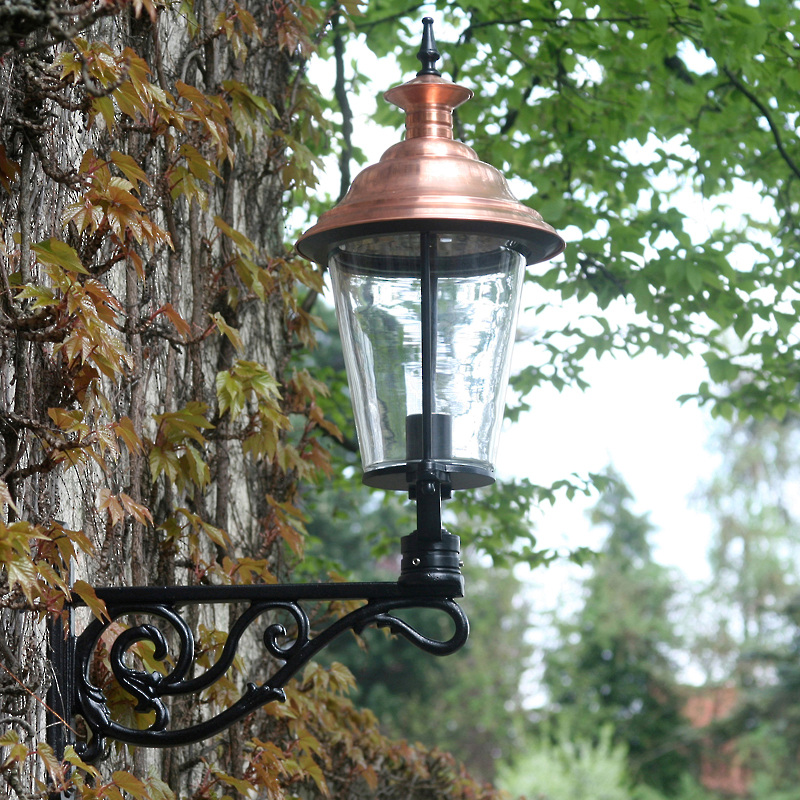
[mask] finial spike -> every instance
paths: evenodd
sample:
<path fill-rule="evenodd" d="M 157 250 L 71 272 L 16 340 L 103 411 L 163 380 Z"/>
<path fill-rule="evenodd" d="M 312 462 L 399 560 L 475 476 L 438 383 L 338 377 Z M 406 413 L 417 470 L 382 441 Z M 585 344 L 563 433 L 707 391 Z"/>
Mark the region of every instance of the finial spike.
<path fill-rule="evenodd" d="M 415 74 L 418 76 L 427 75 L 441 76 L 441 73 L 434 66 L 436 61 L 440 59 L 433 33 L 433 18 L 427 17 L 422 19 L 423 29 L 422 41 L 417 56 L 423 68 Z"/>

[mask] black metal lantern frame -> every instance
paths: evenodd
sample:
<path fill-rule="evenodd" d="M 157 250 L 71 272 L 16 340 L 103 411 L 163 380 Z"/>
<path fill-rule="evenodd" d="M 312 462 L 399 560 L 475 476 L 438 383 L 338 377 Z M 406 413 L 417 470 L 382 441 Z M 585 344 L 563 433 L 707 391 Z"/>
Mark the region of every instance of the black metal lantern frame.
<path fill-rule="evenodd" d="M 109 618 L 93 620 L 75 636 L 74 609 L 85 604 L 76 596 L 67 610 L 68 630 L 59 621 L 50 625 L 50 646 L 55 678 L 48 697 L 50 741 L 59 757 L 69 743 L 86 762 L 103 758 L 109 739 L 142 747 L 163 748 L 193 743 L 212 737 L 267 703 L 284 699 L 284 686 L 321 650 L 347 630 L 360 633 L 368 626 L 387 627 L 426 653 L 443 656 L 454 652 L 466 643 L 470 624 L 455 599 L 464 596 L 459 537 L 443 529 L 442 504 L 454 489 L 486 485 L 493 481 L 493 467 L 459 464 L 443 455 L 436 404 L 437 350 L 441 332 L 437 312 L 443 263 L 458 279 L 493 270 L 497 251 L 510 252 L 517 261 L 517 280 L 524 265 L 548 259 L 562 251 L 565 242 L 535 212 L 516 201 L 499 171 L 479 161 L 473 150 L 452 139 L 452 109 L 470 97 L 471 91 L 444 80 L 433 66 L 438 57 L 429 18 L 425 18 L 420 60 L 424 66 L 415 79 L 386 93 L 388 98 L 407 111 L 407 138 L 357 177 L 349 194 L 298 241 L 298 252 L 324 265 L 332 254 L 368 237 L 419 235 L 419 254 L 412 257 L 414 280 L 419 282 L 421 413 L 406 416 L 406 459 L 365 473 L 365 484 L 407 491 L 417 508 L 417 529 L 401 541 L 401 573 L 397 582 L 226 586 L 96 588 L 96 596 L 105 603 Z M 240 699 L 217 715 L 189 727 L 171 729 L 168 698 L 199 694 L 221 679 L 232 665 L 243 635 L 261 624 L 264 653 L 277 666 L 262 685 L 249 684 Z M 242 608 L 214 665 L 195 675 L 196 636 L 187 620 L 187 609 L 218 604 L 239 604 Z M 119 686 L 137 700 L 136 711 L 154 714 L 154 722 L 142 730 L 113 719 L 104 690 L 93 682 L 93 665 L 101 638 L 108 647 L 111 671 Z M 411 608 L 441 611 L 453 621 L 451 638 L 438 641 L 423 634 L 396 614 Z M 450 232 L 480 246 L 490 236 L 493 250 L 454 267 L 436 249 Z M 364 604 L 313 635 L 308 607 L 323 601 L 361 600 Z M 131 650 L 139 643 L 148 643 L 167 672 L 151 672 L 129 666 Z M 88 733 L 84 741 L 75 741 L 74 720 L 81 719 Z M 282 616 L 291 620 L 289 629 L 275 620 Z M 513 328 L 518 301 L 507 320 Z M 122 618 L 131 619 L 131 626 L 120 630 Z"/>
<path fill-rule="evenodd" d="M 410 496 L 417 504 L 417 530 L 402 540 L 401 576 L 397 582 L 382 582 L 228 586 L 98 588 L 95 595 L 105 603 L 109 619 L 95 619 L 77 636 L 73 636 L 74 608 L 84 604 L 76 597 L 69 610 L 70 624 L 66 638 L 62 624 L 51 625 L 50 640 L 56 679 L 49 694 L 51 743 L 60 755 L 70 743 L 82 759 L 90 763 L 104 757 L 109 739 L 144 747 L 163 748 L 194 743 L 212 737 L 267 703 L 285 700 L 284 687 L 312 658 L 338 636 L 350 630 L 360 635 L 367 626 L 385 627 L 427 653 L 440 656 L 452 654 L 467 642 L 469 625 L 466 615 L 454 599 L 463 596 L 464 582 L 460 571 L 459 538 L 442 528 L 442 501 L 451 495 L 446 465 L 433 459 L 433 385 L 436 332 L 435 302 L 436 280 L 431 268 L 431 234 L 421 233 L 422 378 L 421 458 L 406 476 Z M 262 636 L 265 654 L 282 664 L 260 687 L 249 683 L 242 697 L 228 709 L 198 724 L 175 730 L 169 728 L 168 698 L 200 693 L 223 677 L 233 662 L 243 634 L 266 620 Z M 113 720 L 103 690 L 92 682 L 92 666 L 98 644 L 116 622 L 124 617 L 157 619 L 160 625 L 142 621 L 118 633 L 109 648 L 110 668 L 119 686 L 137 700 L 136 712 L 156 715 L 148 729 L 133 728 Z M 196 640 L 185 614 L 186 609 L 200 604 L 248 604 L 228 631 L 226 642 L 214 665 L 196 677 L 192 675 Z M 443 641 L 431 639 L 394 614 L 410 608 L 439 610 L 449 616 L 455 627 L 450 638 Z M 366 603 L 312 636 L 307 602 L 362 600 Z M 178 640 L 167 674 L 134 669 L 125 664 L 131 648 L 141 642 L 151 643 L 155 660 L 166 661 L 169 638 Z M 90 733 L 87 742 L 77 742 L 58 721 L 80 718 Z M 291 618 L 293 630 L 287 642 L 287 627 L 272 620 L 279 611 Z M 172 629 L 173 637 L 165 636 L 164 627 Z"/>

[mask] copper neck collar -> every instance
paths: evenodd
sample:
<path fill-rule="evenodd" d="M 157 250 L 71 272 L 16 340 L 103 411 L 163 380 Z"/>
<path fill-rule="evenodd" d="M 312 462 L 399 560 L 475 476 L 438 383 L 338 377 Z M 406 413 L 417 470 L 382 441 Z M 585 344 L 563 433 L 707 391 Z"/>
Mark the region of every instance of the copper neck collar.
<path fill-rule="evenodd" d="M 473 94 L 471 90 L 450 82 L 439 76 L 422 75 L 404 84 L 392 88 L 383 95 L 385 99 L 406 111 L 406 139 L 425 137 L 453 139 L 453 110 L 471 98 Z"/>

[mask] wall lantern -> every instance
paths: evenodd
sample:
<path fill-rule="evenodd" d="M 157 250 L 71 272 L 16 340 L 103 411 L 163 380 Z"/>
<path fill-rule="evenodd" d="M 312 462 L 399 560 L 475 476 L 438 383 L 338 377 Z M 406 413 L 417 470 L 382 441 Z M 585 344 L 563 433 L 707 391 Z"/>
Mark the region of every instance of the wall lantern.
<path fill-rule="evenodd" d="M 458 538 L 442 528 L 441 504 L 455 490 L 489 485 L 494 479 L 494 464 L 525 267 L 551 258 L 564 250 L 564 241 L 536 212 L 516 201 L 500 171 L 482 162 L 471 148 L 453 139 L 453 110 L 472 96 L 471 90 L 445 80 L 433 66 L 439 58 L 432 32 L 432 20 L 426 17 L 419 58 L 423 67 L 414 79 L 387 92 L 385 98 L 406 111 L 406 137 L 356 177 L 346 197 L 300 238 L 296 250 L 330 270 L 364 470 L 365 485 L 408 492 L 417 505 L 417 531 L 403 538 L 400 580 L 380 583 L 100 588 L 95 593 L 105 601 L 111 620 L 148 615 L 160 624 L 133 622 L 109 644 L 111 668 L 120 686 L 138 700 L 138 712 L 155 711 L 154 723 L 142 731 L 112 719 L 103 691 L 92 683 L 91 670 L 95 649 L 111 623 L 94 619 L 79 636 L 63 638 L 55 625 L 50 639 L 57 678 L 49 702 L 64 719 L 82 718 L 91 736 L 75 745 L 84 760 L 101 758 L 108 738 L 146 747 L 167 747 L 205 740 L 272 700 L 281 700 L 286 682 L 335 637 L 348 630 L 362 631 L 367 625 L 387 626 L 428 653 L 443 655 L 456 651 L 468 638 L 468 621 L 454 599 L 463 595 Z M 263 642 L 268 655 L 283 665 L 262 685 L 249 684 L 241 699 L 217 716 L 187 728 L 171 730 L 166 697 L 200 692 L 225 675 L 244 632 L 266 614 Z M 236 602 L 249 604 L 231 628 L 217 663 L 193 677 L 194 633 L 180 612 L 187 605 Z M 448 641 L 431 640 L 392 613 L 412 607 L 440 609 L 452 618 L 456 629 Z M 361 599 L 366 603 L 313 637 L 302 601 Z M 165 658 L 168 648 L 167 626 L 179 644 L 166 674 L 131 669 L 124 657 L 136 642 L 152 642 L 156 658 Z M 68 738 L 64 727 L 52 724 L 54 748 L 61 753 Z M 288 643 L 285 627 L 273 621 L 279 611 L 293 621 Z"/>

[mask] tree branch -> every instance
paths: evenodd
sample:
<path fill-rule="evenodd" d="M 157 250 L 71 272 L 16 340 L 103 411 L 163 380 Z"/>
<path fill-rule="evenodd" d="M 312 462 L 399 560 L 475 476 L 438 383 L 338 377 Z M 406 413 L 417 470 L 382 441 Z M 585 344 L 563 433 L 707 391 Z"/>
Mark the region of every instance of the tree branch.
<path fill-rule="evenodd" d="M 337 203 L 344 197 L 349 188 L 351 181 L 350 164 L 353 154 L 352 136 L 353 130 L 353 113 L 349 101 L 344 72 L 344 43 L 338 25 L 335 30 L 333 41 L 336 69 L 336 76 L 334 88 L 334 94 L 342 115 L 342 137 L 343 141 L 339 158 L 340 180 L 340 190 Z"/>
<path fill-rule="evenodd" d="M 756 95 L 753 94 L 746 86 L 729 68 L 725 67 L 724 72 L 729 79 L 733 84 L 761 113 L 767 122 L 773 136 L 778 151 L 785 162 L 789 167 L 796 177 L 800 178 L 800 168 L 787 152 L 782 141 L 779 129 L 772 118 L 769 110 Z"/>
<path fill-rule="evenodd" d="M 423 7 L 424 3 L 416 3 L 396 13 L 368 23 L 364 23 L 360 25 L 356 25 L 356 30 L 364 31 L 368 34 L 376 27 L 384 23 L 396 21 L 410 15 L 414 12 Z"/>
<path fill-rule="evenodd" d="M 97 434 L 89 434 L 85 437 L 77 441 L 69 441 L 62 436 L 60 431 L 55 431 L 32 419 L 24 417 L 16 413 L 0 410 L 0 419 L 5 420 L 6 424 L 13 423 L 18 427 L 30 430 L 42 438 L 54 451 L 66 451 L 84 447 L 97 441 Z"/>

